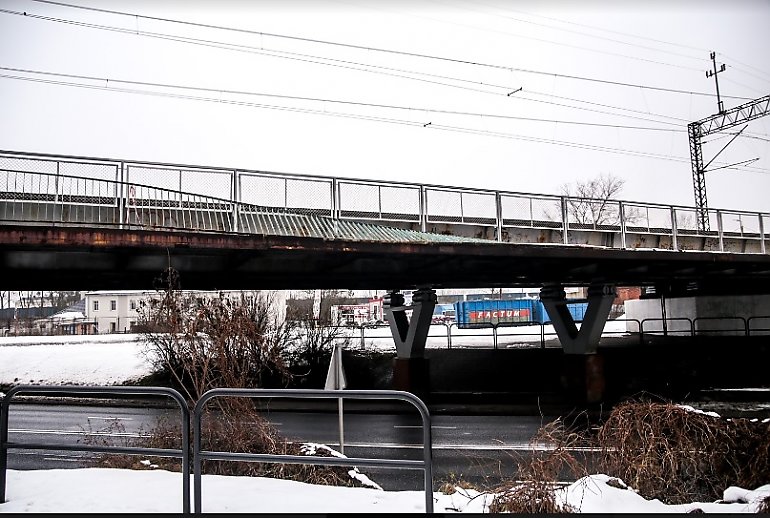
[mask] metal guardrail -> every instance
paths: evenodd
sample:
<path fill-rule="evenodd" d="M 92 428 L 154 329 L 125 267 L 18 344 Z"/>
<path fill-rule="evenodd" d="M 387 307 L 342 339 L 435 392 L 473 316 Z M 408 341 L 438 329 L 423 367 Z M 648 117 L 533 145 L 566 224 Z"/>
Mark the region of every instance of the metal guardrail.
<path fill-rule="evenodd" d="M 750 317 L 730 316 L 722 317 L 697 317 L 693 319 L 685 317 L 653 318 L 638 319 L 626 318 L 613 319 L 612 322 L 632 322 L 636 324 L 636 331 L 602 331 L 602 337 L 610 335 L 637 335 L 641 344 L 645 335 L 667 335 L 685 334 L 690 336 L 725 333 L 739 333 L 748 337 L 753 332 L 770 332 L 770 316 L 754 316 Z M 473 328 L 464 329 L 463 334 L 459 335 L 452 332 L 453 327 L 459 329 L 456 323 L 442 324 L 446 329 L 446 333 L 436 334 L 429 333 L 427 338 L 445 338 L 447 349 L 462 347 L 461 339 L 465 337 L 472 338 L 484 337 L 492 339 L 492 349 L 498 349 L 500 337 L 539 336 L 539 348 L 545 348 L 546 341 L 552 337 L 558 339 L 556 331 L 545 331 L 552 322 L 524 321 L 523 322 L 491 323 L 481 324 Z M 379 339 L 388 340 L 392 337 L 389 333 L 372 336 L 366 333 L 371 330 L 389 329 L 386 324 L 376 326 L 334 326 L 358 332 L 358 336 L 341 336 L 335 339 L 341 341 L 357 340 L 362 349 L 366 347 L 366 340 Z M 697 324 L 710 321 L 720 322 L 729 321 L 736 321 L 742 324 L 733 328 L 717 328 L 709 329 Z M 527 333 L 506 333 L 505 328 L 518 328 L 527 326 L 537 327 L 539 331 Z M 687 322 L 686 329 L 669 329 L 668 322 Z M 652 322 L 662 322 L 661 329 L 652 330 L 648 324 Z M 767 321 L 767 327 L 753 327 L 752 322 Z M 473 332 L 474 330 L 485 331 L 491 330 L 491 332 Z M 583 320 L 575 320 L 576 324 L 580 324 Z M 440 326 L 434 323 L 431 328 Z"/>
<path fill-rule="evenodd" d="M 386 467 L 398 469 L 422 469 L 424 473 L 426 513 L 433 513 L 431 421 L 429 411 L 423 402 L 411 393 L 398 391 L 380 391 L 346 390 L 342 391 L 283 389 L 222 389 L 211 390 L 203 394 L 196 404 L 193 411 L 193 445 L 194 457 L 193 461 L 194 481 L 194 513 L 202 513 L 202 460 L 258 462 L 294 464 L 310 464 L 332 466 L 347 466 Z M 388 459 L 323 457 L 243 453 L 202 450 L 201 423 L 206 402 L 217 397 L 271 398 L 276 397 L 310 399 L 339 399 L 400 400 L 412 404 L 421 414 L 423 429 L 423 461 Z"/>
<path fill-rule="evenodd" d="M 747 331 L 747 336 L 751 336 L 751 332 L 753 331 L 766 332 L 770 332 L 770 316 L 753 316 L 748 318 L 746 323 Z M 769 327 L 764 327 L 752 328 L 751 322 L 759 320 L 763 320 L 767 321 L 767 326 Z"/>
<path fill-rule="evenodd" d="M 298 232 L 309 223 L 300 219 L 289 221 L 269 217 L 273 214 L 323 216 L 337 222 L 349 221 L 389 223 L 425 232 L 451 225 L 461 235 L 463 226 L 486 229 L 482 238 L 500 242 L 508 240 L 512 230 L 517 230 L 517 243 L 579 244 L 615 248 L 646 248 L 685 250 L 691 247 L 686 238 L 711 238 L 714 251 L 770 254 L 770 213 L 708 208 L 711 231 L 699 230 L 697 208 L 620 200 L 607 200 L 420 184 L 275 173 L 235 169 L 0 151 L 0 221 L 57 222 L 64 224 L 103 224 L 126 228 L 139 227 L 245 233 Z"/>
<path fill-rule="evenodd" d="M 11 388 L 0 402 L 0 503 L 5 503 L 6 487 L 7 453 L 9 449 L 24 449 L 90 452 L 114 454 L 143 455 L 161 457 L 182 458 L 182 512 L 186 514 L 190 513 L 190 462 L 189 433 L 190 413 L 183 396 L 175 390 L 162 387 L 141 387 L 105 386 L 95 387 L 73 386 L 38 386 L 22 385 Z M 12 400 L 16 395 L 22 393 L 51 394 L 76 394 L 81 396 L 94 397 L 116 395 L 157 395 L 170 397 L 176 401 L 180 408 L 182 416 L 181 449 L 85 445 L 67 445 L 44 443 L 17 443 L 8 441 L 9 412 Z"/>
<path fill-rule="evenodd" d="M 749 335 L 748 323 L 746 318 L 738 316 L 732 317 L 696 317 L 693 321 L 693 328 L 694 334 L 717 333 L 733 333 L 737 331 L 742 331 L 747 337 Z M 710 321 L 716 321 L 720 322 L 729 321 L 737 321 L 742 324 L 740 328 L 728 329 L 704 329 L 698 326 L 698 322 L 708 322 Z"/>
<path fill-rule="evenodd" d="M 538 321 L 521 321 L 519 322 L 509 322 L 481 324 L 476 327 L 464 329 L 462 334 L 453 334 L 452 329 L 460 329 L 456 323 L 442 324 L 432 324 L 431 329 L 438 327 L 444 327 L 447 331 L 441 334 L 429 333 L 426 338 L 446 338 L 446 348 L 450 349 L 462 346 L 461 339 L 465 337 L 491 337 L 493 348 L 497 350 L 500 337 L 535 336 L 539 337 L 539 348 L 545 348 L 546 337 L 557 336 L 556 331 L 546 332 L 545 327 L 551 325 L 551 321 L 546 321 L 542 323 Z M 365 349 L 367 340 L 377 339 L 388 340 L 392 339 L 388 324 L 382 325 L 338 326 L 333 327 L 357 332 L 357 336 L 347 335 L 339 335 L 333 340 L 345 342 L 356 340 L 360 348 Z M 601 336 L 610 335 L 640 334 L 642 323 L 637 319 L 618 318 L 611 321 L 616 322 L 636 322 L 637 331 L 603 331 Z M 526 332 L 506 333 L 505 328 L 520 328 L 529 326 L 539 328 L 536 332 Z M 387 329 L 388 333 L 374 335 L 366 334 L 369 330 Z M 482 330 L 491 330 L 491 333 L 474 333 L 473 329 Z M 577 320 L 575 324 L 580 324 L 583 320 Z"/>

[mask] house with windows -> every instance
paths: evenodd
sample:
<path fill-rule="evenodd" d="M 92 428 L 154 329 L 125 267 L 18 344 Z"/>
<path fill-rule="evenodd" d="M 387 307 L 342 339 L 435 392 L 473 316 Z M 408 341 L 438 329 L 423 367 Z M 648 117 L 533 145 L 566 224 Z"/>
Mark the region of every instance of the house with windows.
<path fill-rule="evenodd" d="M 82 299 L 76 303 L 47 317 L 36 319 L 34 323 L 35 330 L 41 334 L 48 335 L 84 335 L 95 334 L 96 330 L 94 321 L 87 318 L 85 314 L 85 299 Z"/>
<path fill-rule="evenodd" d="M 85 306 L 86 320 L 93 321 L 97 334 L 122 333 L 128 333 L 133 332 L 139 320 L 139 309 L 142 303 L 159 296 L 158 292 L 154 290 L 122 290 L 118 291 L 94 291 L 85 293 Z M 227 297 L 234 299 L 244 296 L 253 298 L 259 292 L 238 290 L 208 291 L 184 290 L 182 294 L 200 297 L 215 297 L 222 293 Z M 271 291 L 277 318 L 282 321 L 285 317 L 286 307 L 286 292 L 278 291 Z"/>

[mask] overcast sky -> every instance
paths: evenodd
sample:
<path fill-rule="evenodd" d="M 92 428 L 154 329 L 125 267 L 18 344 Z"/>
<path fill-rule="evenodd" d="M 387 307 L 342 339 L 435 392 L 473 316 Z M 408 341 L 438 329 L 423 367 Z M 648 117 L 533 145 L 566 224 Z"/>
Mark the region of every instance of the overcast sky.
<path fill-rule="evenodd" d="M 118 11 L 132 16 L 28 0 L 0 0 L 0 149 L 400 181 L 557 194 L 562 184 L 609 173 L 625 180 L 623 199 L 693 206 L 694 198 L 686 124 L 717 112 L 714 79 L 706 77 L 712 49 L 727 69 L 717 75 L 725 109 L 770 94 L 770 3 L 765 0 L 592 2 L 487 0 L 401 1 L 167 1 L 69 0 L 72 5 Z M 707 173 L 708 206 L 770 212 L 770 116 L 755 121 L 714 161 L 713 167 L 760 158 L 747 166 Z M 708 162 L 731 137 L 725 134 L 704 146 L 704 160 Z"/>

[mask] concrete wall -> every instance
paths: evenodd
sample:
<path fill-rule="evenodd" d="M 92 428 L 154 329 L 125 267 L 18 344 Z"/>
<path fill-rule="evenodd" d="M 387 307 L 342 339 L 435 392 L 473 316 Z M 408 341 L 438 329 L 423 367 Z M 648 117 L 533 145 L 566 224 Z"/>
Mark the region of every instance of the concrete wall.
<path fill-rule="evenodd" d="M 667 319 L 685 318 L 691 320 L 696 334 L 716 334 L 720 336 L 743 336 L 747 324 L 751 335 L 770 335 L 770 295 L 746 295 L 744 296 L 708 296 L 673 298 L 665 299 Z M 646 319 L 660 319 L 662 314 L 661 299 L 645 299 L 625 301 L 626 318 L 642 321 Z M 691 325 L 689 321 L 679 320 L 667 320 L 667 332 L 676 335 L 686 335 L 690 333 Z M 662 320 L 643 322 L 644 332 L 661 332 L 663 328 Z M 637 331 L 637 323 L 627 321 L 627 331 L 633 332 Z"/>

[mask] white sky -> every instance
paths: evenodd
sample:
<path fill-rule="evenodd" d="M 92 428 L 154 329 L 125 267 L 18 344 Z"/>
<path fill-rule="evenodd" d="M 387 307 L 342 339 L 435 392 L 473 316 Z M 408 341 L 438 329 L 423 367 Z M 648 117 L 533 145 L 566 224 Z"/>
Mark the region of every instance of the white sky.
<path fill-rule="evenodd" d="M 644 86 L 714 94 L 714 79 L 706 79 L 711 49 L 728 69 L 717 76 L 726 109 L 770 93 L 770 30 L 770 3 L 763 0 L 591 2 L 474 0 L 414 1 L 273 0 L 254 2 L 71 0 L 73 4 L 127 12 L 139 16 L 123 16 L 23 0 L 0 0 L 0 10 L 23 13 L 0 12 L 0 67 L 94 77 L 92 81 L 0 69 L 0 75 L 85 84 L 101 89 L 87 89 L 0 77 L 0 149 L 425 183 L 557 194 L 561 184 L 609 172 L 627 181 L 620 198 L 692 206 L 694 202 L 686 124 L 717 112 L 715 97 L 657 91 Z M 709 207 L 770 211 L 770 116 L 757 120 L 716 160 L 724 165 L 757 158 L 748 168 L 719 170 L 706 174 Z M 151 20 L 144 15 L 367 47 L 361 49 Z M 224 90 L 305 97 L 411 108 L 404 110 L 228 93 Z M 121 84 L 118 80 L 208 88 L 211 92 Z M 430 109 L 542 119 L 546 122 L 439 113 Z M 124 89 L 209 98 L 215 102 L 114 91 Z M 621 154 L 556 145 L 560 141 L 634 152 Z M 704 145 L 704 160 L 709 161 L 729 137 Z M 375 48 L 449 58 L 441 60 L 378 52 Z M 259 108 L 231 102 L 287 107 L 316 113 Z M 564 77 L 575 76 L 636 85 L 627 87 Z M 72 22 L 121 28 L 129 33 L 93 29 Z M 207 40 L 206 46 L 172 41 L 168 37 Z M 656 128 L 644 130 L 589 126 L 585 123 Z M 261 54 L 269 51 L 294 52 L 294 60 Z M 363 115 L 392 121 L 361 120 Z M 456 62 L 488 63 L 498 68 Z"/>

